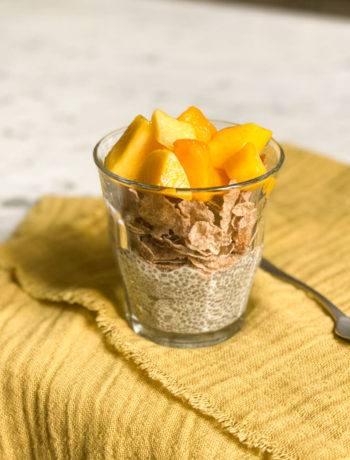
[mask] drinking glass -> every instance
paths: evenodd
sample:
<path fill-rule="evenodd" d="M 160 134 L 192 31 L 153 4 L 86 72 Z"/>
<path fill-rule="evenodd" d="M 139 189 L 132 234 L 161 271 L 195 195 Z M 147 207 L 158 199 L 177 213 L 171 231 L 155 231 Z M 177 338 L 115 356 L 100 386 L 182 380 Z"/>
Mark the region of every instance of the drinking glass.
<path fill-rule="evenodd" d="M 127 321 L 134 332 L 162 345 L 184 348 L 209 346 L 226 340 L 241 329 L 251 287 L 262 256 L 264 233 L 263 213 L 268 195 L 273 187 L 276 176 L 284 160 L 283 149 L 272 138 L 262 152 L 267 173 L 259 177 L 242 183 L 232 183 L 226 186 L 197 189 L 174 189 L 135 182 L 114 174 L 103 165 L 110 150 L 124 132 L 124 128 L 112 132 L 101 139 L 94 149 L 94 159 L 98 168 L 104 200 L 108 211 L 111 246 L 121 273 L 125 295 Z M 218 129 L 235 125 L 233 123 L 212 121 Z"/>

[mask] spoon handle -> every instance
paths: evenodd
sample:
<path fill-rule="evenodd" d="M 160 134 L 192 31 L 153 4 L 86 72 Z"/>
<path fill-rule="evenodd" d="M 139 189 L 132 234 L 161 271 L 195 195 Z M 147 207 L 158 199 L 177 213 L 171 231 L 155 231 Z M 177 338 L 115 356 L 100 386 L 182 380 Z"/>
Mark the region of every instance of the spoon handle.
<path fill-rule="evenodd" d="M 280 269 L 275 266 L 265 258 L 262 258 L 260 265 L 262 269 L 280 278 L 288 281 L 304 290 L 313 297 L 316 301 L 322 305 L 325 309 L 332 317 L 336 321 L 341 317 L 346 315 L 325 297 L 320 293 L 314 289 L 310 286 L 286 273 Z"/>

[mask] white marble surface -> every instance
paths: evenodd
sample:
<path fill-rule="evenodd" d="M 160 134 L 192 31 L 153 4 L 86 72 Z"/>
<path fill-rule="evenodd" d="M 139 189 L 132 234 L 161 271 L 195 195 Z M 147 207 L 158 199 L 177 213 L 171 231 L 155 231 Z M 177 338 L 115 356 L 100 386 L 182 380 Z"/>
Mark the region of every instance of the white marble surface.
<path fill-rule="evenodd" d="M 305 146 L 342 161 L 350 163 L 350 29 L 348 19 L 296 14 L 216 2 L 153 0 L 68 0 L 52 2 L 28 0 L 0 0 L 0 140 L 0 240 L 5 238 L 30 206 L 43 194 L 99 194 L 99 182 L 91 156 L 93 146 L 102 135 L 116 127 L 127 124 L 137 112 L 149 115 L 156 106 L 176 115 L 190 104 L 199 105 L 208 116 L 241 122 L 254 121 L 274 130 L 276 138 Z"/>

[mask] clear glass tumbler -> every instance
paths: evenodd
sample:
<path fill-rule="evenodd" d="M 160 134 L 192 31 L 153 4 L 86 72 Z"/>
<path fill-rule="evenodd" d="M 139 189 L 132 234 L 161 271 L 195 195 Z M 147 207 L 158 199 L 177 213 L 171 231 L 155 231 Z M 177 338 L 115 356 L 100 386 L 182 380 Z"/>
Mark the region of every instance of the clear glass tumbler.
<path fill-rule="evenodd" d="M 249 295 L 255 274 L 261 260 L 264 234 L 263 213 L 267 197 L 273 186 L 276 175 L 284 160 L 283 150 L 273 138 L 263 151 L 267 173 L 251 181 L 204 189 L 177 189 L 182 198 L 175 196 L 174 189 L 138 183 L 118 176 L 104 167 L 105 158 L 125 129 L 120 129 L 112 132 L 100 140 L 94 150 L 94 159 L 99 171 L 103 194 L 108 211 L 112 249 L 121 272 L 124 286 L 127 318 L 130 327 L 137 333 L 157 343 L 168 346 L 186 348 L 209 346 L 226 340 L 241 329 Z M 218 129 L 235 125 L 231 123 L 212 121 Z"/>

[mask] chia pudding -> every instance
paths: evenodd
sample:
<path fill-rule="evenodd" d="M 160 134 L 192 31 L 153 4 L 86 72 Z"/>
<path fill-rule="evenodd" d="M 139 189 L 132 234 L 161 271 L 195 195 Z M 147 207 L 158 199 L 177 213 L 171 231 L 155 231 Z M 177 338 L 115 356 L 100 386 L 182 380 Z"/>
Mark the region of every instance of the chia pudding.
<path fill-rule="evenodd" d="M 239 257 L 230 267 L 216 270 L 211 273 L 204 273 L 199 270 L 185 266 L 171 270 L 160 269 L 146 261 L 132 251 L 122 249 L 118 250 L 117 257 L 123 277 L 131 311 L 143 324 L 167 332 L 187 334 L 217 331 L 231 324 L 243 315 L 253 279 L 261 258 L 262 245 Z"/>

